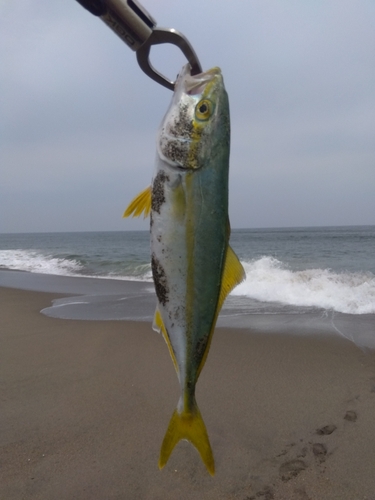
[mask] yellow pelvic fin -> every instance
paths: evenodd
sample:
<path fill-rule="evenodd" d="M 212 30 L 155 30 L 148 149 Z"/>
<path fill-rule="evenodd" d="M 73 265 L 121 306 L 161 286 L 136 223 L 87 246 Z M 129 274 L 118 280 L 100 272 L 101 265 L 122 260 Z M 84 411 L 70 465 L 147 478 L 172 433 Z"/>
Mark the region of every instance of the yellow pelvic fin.
<path fill-rule="evenodd" d="M 191 413 L 184 412 L 180 415 L 176 409 L 172 416 L 166 433 L 162 445 L 158 464 L 160 469 L 164 467 L 168 460 L 175 446 L 180 440 L 185 439 L 191 442 L 197 449 L 209 473 L 213 476 L 215 472 L 215 468 L 213 455 L 206 428 L 198 407 L 196 403 Z"/>
<path fill-rule="evenodd" d="M 163 321 L 161 315 L 159 308 L 157 306 L 155 313 L 152 327 L 155 331 L 159 333 L 161 332 L 168 347 L 177 375 L 179 374 L 179 370 L 177 362 L 171 343 L 168 335 Z"/>
<path fill-rule="evenodd" d="M 151 187 L 149 186 L 136 196 L 131 202 L 125 211 L 123 215 L 124 218 L 129 216 L 138 217 L 144 212 L 144 219 L 149 215 L 151 208 Z"/>
<path fill-rule="evenodd" d="M 244 280 L 246 276 L 244 269 L 233 249 L 228 245 L 221 283 L 220 293 L 215 316 L 205 352 L 198 369 L 198 378 L 205 363 L 208 354 L 213 333 L 218 315 L 227 296 L 231 291 L 236 286 Z"/>

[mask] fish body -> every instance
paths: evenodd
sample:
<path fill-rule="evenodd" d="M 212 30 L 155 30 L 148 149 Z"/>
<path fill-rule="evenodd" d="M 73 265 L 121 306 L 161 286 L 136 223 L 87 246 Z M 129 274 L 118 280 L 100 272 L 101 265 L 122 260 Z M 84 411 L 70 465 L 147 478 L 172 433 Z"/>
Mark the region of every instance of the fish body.
<path fill-rule="evenodd" d="M 189 65 L 185 65 L 178 77 L 172 101 L 161 125 L 158 136 L 156 169 L 151 187 L 135 199 L 124 214 L 146 213 L 150 208 L 151 264 L 157 299 L 157 306 L 153 326 L 156 331 L 161 331 L 168 345 L 181 387 L 181 396 L 170 423 L 162 445 L 159 462 L 161 469 L 165 464 L 179 439 L 187 439 L 195 445 L 210 473 L 214 474 L 214 460 L 206 429 L 195 399 L 195 386 L 205 362 L 219 311 L 229 291 L 244 278 L 244 270 L 229 245 L 230 227 L 228 217 L 228 186 L 230 135 L 229 104 L 220 69 L 216 68 L 191 77 Z"/>

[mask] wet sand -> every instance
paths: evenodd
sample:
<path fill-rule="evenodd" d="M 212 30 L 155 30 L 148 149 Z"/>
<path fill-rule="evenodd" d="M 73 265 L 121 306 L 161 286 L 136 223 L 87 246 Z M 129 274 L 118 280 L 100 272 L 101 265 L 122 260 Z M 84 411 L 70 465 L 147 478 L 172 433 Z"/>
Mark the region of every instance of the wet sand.
<path fill-rule="evenodd" d="M 53 319 L 38 312 L 59 295 L 0 288 L 0 500 L 143 499 L 339 500 L 375 500 L 375 351 L 364 352 L 347 340 L 332 336 L 307 335 L 265 334 L 253 330 L 217 329 L 208 358 L 197 387 L 197 399 L 208 430 L 216 462 L 216 474 L 212 479 L 206 471 L 196 451 L 189 443 L 183 442 L 176 447 L 165 469 L 159 471 L 157 463 L 160 446 L 170 418 L 179 397 L 177 378 L 164 341 L 147 323 L 118 321 L 84 321 Z"/>

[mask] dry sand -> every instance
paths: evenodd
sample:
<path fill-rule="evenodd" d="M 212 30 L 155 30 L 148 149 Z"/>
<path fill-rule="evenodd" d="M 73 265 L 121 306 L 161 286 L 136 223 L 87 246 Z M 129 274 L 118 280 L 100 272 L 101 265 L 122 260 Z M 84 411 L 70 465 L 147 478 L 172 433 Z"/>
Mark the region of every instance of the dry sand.
<path fill-rule="evenodd" d="M 373 352 L 364 353 L 348 341 L 334 337 L 306 337 L 260 334 L 255 331 L 220 329 L 216 331 L 208 359 L 198 384 L 197 399 L 208 430 L 216 462 L 216 475 L 212 479 L 206 471 L 196 451 L 189 443 L 181 442 L 174 451 L 165 469 L 159 471 L 157 463 L 160 446 L 179 393 L 176 375 L 164 340 L 145 323 L 59 320 L 46 317 L 39 313 L 56 295 L 1 288 L 0 297 L 0 500 L 13 500 L 202 499 L 280 500 L 375 500 L 375 356 Z"/>

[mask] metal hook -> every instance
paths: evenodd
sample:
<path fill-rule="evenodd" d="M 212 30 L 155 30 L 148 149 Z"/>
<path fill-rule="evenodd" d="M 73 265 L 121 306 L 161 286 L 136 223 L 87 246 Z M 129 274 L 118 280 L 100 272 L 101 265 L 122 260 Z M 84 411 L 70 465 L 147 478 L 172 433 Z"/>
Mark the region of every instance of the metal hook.
<path fill-rule="evenodd" d="M 194 49 L 184 35 L 174 29 L 156 28 L 156 22 L 137 0 L 77 0 L 80 4 L 94 15 L 101 18 L 136 54 L 139 66 L 149 77 L 158 83 L 173 91 L 175 83 L 167 78 L 156 70 L 151 64 L 149 60 L 149 54 L 152 45 L 168 43 L 178 46 L 186 57 L 190 64 L 192 76 L 203 71 Z"/>
<path fill-rule="evenodd" d="M 175 82 L 168 79 L 154 68 L 150 62 L 149 56 L 152 45 L 168 43 L 178 46 L 186 57 L 191 67 L 191 74 L 194 75 L 202 72 L 202 68 L 195 52 L 188 40 L 181 33 L 174 29 L 154 28 L 153 32 L 146 42 L 138 49 L 136 53 L 139 66 L 148 76 L 158 83 L 173 91 L 174 90 Z"/>

